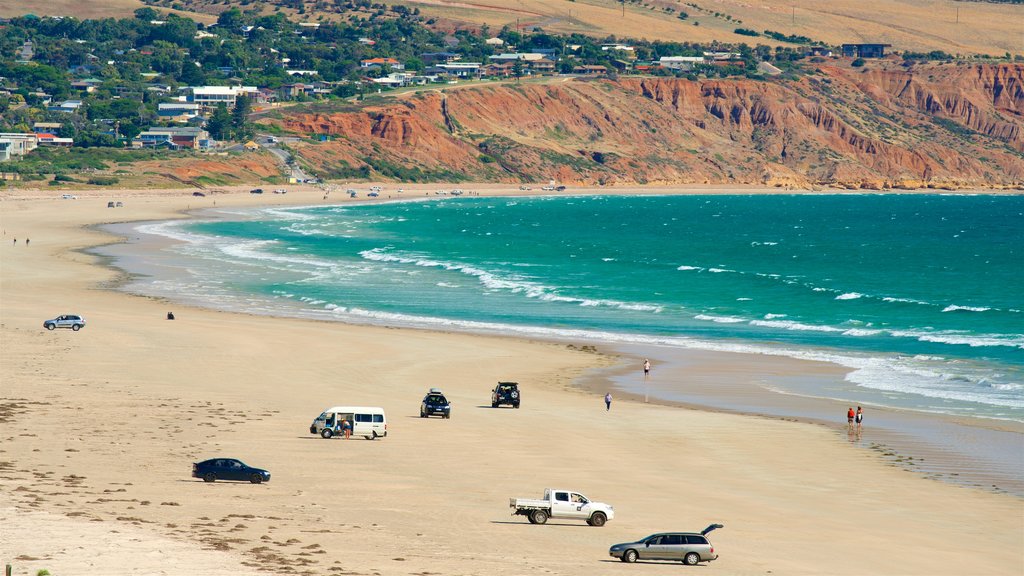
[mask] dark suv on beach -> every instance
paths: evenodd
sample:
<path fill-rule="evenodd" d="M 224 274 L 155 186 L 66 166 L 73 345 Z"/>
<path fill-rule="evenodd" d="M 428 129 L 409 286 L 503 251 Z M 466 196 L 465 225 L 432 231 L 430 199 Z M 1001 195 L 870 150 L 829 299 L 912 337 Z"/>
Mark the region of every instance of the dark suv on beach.
<path fill-rule="evenodd" d="M 427 395 L 423 399 L 420 409 L 420 417 L 425 418 L 432 415 L 438 415 L 445 419 L 450 418 L 451 408 L 450 402 L 446 398 L 440 389 L 435 388 L 431 388 Z"/>
<path fill-rule="evenodd" d="M 492 392 L 491 400 L 491 404 L 494 409 L 502 405 L 510 405 L 517 409 L 520 407 L 521 397 L 517 382 L 499 382 Z"/>

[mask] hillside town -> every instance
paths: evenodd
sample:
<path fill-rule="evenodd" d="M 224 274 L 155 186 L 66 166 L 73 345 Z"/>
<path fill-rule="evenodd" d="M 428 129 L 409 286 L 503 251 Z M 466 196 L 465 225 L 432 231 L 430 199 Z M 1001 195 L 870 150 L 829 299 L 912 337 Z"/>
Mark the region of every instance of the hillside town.
<path fill-rule="evenodd" d="M 247 114 L 289 103 L 325 99 L 361 99 L 394 90 L 470 82 L 521 81 L 557 75 L 575 77 L 616 77 L 622 75 L 678 76 L 692 79 L 737 76 L 760 79 L 802 74 L 802 65 L 842 58 L 857 66 L 869 59 L 892 58 L 910 64 L 919 59 L 953 59 L 945 53 L 891 55 L 888 44 L 850 44 L 827 46 L 802 37 L 780 45 L 667 43 L 550 35 L 540 30 L 461 30 L 451 35 L 432 31 L 407 12 L 395 8 L 390 17 L 357 24 L 293 22 L 278 14 L 267 16 L 244 13 L 235 7 L 220 14 L 217 23 L 206 25 L 144 7 L 131 19 L 100 21 L 28 16 L 0 21 L 0 161 L 9 162 L 42 147 L 100 147 L 212 150 L 232 141 L 244 142 L 253 136 Z M 786 37 L 765 30 L 766 37 Z M 761 35 L 737 29 L 738 35 Z"/>

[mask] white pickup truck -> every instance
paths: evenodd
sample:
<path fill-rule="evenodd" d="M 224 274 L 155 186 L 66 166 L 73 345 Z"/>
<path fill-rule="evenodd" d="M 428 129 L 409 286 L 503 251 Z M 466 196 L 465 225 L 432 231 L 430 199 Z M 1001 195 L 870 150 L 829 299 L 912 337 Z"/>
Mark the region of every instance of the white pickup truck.
<path fill-rule="evenodd" d="M 602 526 L 614 517 L 613 507 L 607 504 L 591 501 L 581 494 L 573 491 L 547 488 L 542 499 L 510 498 L 510 506 L 513 510 L 513 515 L 525 515 L 532 524 L 544 524 L 550 518 L 560 518 L 585 520 L 591 526 Z"/>

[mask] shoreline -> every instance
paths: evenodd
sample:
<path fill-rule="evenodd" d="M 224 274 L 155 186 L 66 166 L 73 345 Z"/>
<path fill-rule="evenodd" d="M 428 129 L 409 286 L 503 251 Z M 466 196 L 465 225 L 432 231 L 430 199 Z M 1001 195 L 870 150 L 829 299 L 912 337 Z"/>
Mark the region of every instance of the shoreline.
<path fill-rule="evenodd" d="M 1024 439 L 1024 422 L 867 404 L 870 411 L 885 414 L 883 426 L 870 426 L 867 440 L 860 434 L 847 434 L 850 444 L 882 453 L 890 461 L 907 471 L 923 477 L 996 492 L 1006 492 L 1024 499 L 1024 467 L 1011 465 L 1019 458 L 1012 441 Z M 656 390 L 652 396 L 656 404 L 763 418 L 774 418 L 817 425 L 841 435 L 844 430 L 841 420 L 843 404 L 857 401 L 788 392 L 766 385 L 748 383 L 739 394 L 742 399 L 714 393 L 688 394 L 680 401 L 678 390 Z M 723 358 L 716 365 L 740 365 L 762 368 L 766 362 L 776 366 L 774 379 L 807 378 L 809 374 L 838 382 L 855 369 L 834 362 L 736 351 L 731 352 L 698 347 L 691 349 L 651 345 L 651 358 L 717 356 Z M 170 304 L 264 317 L 286 317 L 307 320 L 431 332 L 478 335 L 573 345 L 571 338 L 525 332 L 508 334 L 481 329 L 423 325 L 394 325 L 384 320 L 359 320 L 339 317 L 316 317 L 283 313 L 279 310 L 256 312 L 220 307 L 208 301 L 177 301 L 169 297 L 127 292 L 122 285 L 111 288 L 138 297 L 165 299 Z M 610 388 L 633 401 L 648 403 L 648 398 L 623 383 L 624 369 L 594 367 L 573 386 L 600 396 Z M 642 357 L 639 344 L 587 341 L 609 356 L 612 364 L 622 364 L 626 358 Z M 969 454 L 947 439 L 969 436 L 974 445 L 991 446 L 994 442 L 1002 452 L 987 454 L 987 459 Z M 184 219 L 225 219 L 233 216 L 216 207 L 189 210 L 180 216 Z M 138 275 L 116 266 L 111 262 L 116 258 L 100 248 L 131 243 L 123 241 L 89 248 L 83 252 L 111 259 L 106 265 L 127 279 Z M 97 231 L 123 236 L 142 222 L 135 221 L 115 224 L 101 224 L 94 227 Z M 434 200 L 434 198 L 407 197 L 402 199 L 384 198 L 385 202 Z M 787 396 L 801 407 L 797 409 L 781 406 L 788 402 L 780 396 Z M 157 245 L 166 245 L 176 241 L 155 235 Z M 723 383 L 720 376 L 710 379 L 715 389 Z M 826 414 L 825 406 L 834 407 L 835 419 Z M 344 198 L 359 204 L 371 204 L 354 199 Z M 981 429 L 987 431 L 972 433 L 969 429 Z M 987 469 L 984 464 L 995 466 L 998 470 Z M 152 253 L 152 240 L 146 252 Z"/>
<path fill-rule="evenodd" d="M 1010 574 L 1019 572 L 1020 498 L 928 482 L 885 466 L 882 458 L 851 449 L 827 431 L 807 424 L 617 401 L 608 419 L 599 398 L 572 391 L 601 359 L 565 343 L 254 316 L 185 306 L 172 324 L 162 318 L 166 303 L 109 289 L 117 274 L 84 249 L 110 237 L 85 227 L 115 215 L 81 203 L 54 210 L 59 202 L 1 202 L 5 237 L 31 229 L 32 248 L 3 246 L 2 311 L 5 428 L 11 436 L 0 448 L 5 505 L 85 517 L 109 526 L 131 523 L 161 538 L 169 537 L 229 555 L 237 567 L 325 573 L 338 569 L 398 574 L 426 570 L 514 574 L 545 568 L 563 575 L 591 574 L 598 567 L 612 575 L 631 571 L 607 560 L 607 544 L 659 530 L 698 529 L 715 520 L 729 527 L 714 536 L 720 566 L 731 573 L 856 574 L 860 569 L 835 564 L 880 538 L 901 539 L 901 550 L 880 550 L 873 560 L 880 573 L 961 573 Z M 600 531 L 557 522 L 546 528 L 508 519 L 505 498 L 538 490 L 545 485 L 567 486 L 617 506 L 617 519 Z M 392 435 L 378 442 L 321 441 L 306 434 L 309 419 L 337 399 L 387 407 Z M 187 478 L 187 463 L 221 452 L 273 470 L 275 480 L 258 488 L 221 482 L 209 486 Z M 34 543 L 49 556 L 33 555 L 16 566 L 84 573 L 97 567 L 44 534 Z M 190 199 L 140 195 L 115 214 L 132 220 L 179 218 Z M 423 390 L 440 383 L 457 408 L 451 421 L 421 420 L 412 414 Z M 524 410 L 493 410 L 481 404 L 494 380 L 518 378 L 526 391 Z M 41 330 L 40 314 L 70 312 L 84 310 L 90 325 L 80 332 Z M 45 434 L 37 424 L 61 419 L 68 397 L 74 398 L 76 427 L 65 435 Z M 294 205 L 294 197 L 254 198 L 239 194 L 222 198 L 225 206 Z M 158 572 L 126 553 L 104 573 Z M 940 544 L 951 540 L 991 550 L 984 557 L 967 559 Z M 217 570 L 216 562 L 193 555 L 178 560 L 180 570 Z M 13 530 L 38 532 L 41 523 L 16 511 Z M 662 497 L 682 479 L 691 478 L 686 499 Z M 340 489 L 335 477 L 342 468 L 354 489 Z M 764 541 L 767 528 L 789 535 L 782 541 Z M 9 540 L 3 539 L 0 553 L 16 559 Z M 870 526 L 871 534 L 850 533 L 850 526 Z M 245 429 L 233 425 L 240 414 L 247 416 Z M 455 522 L 435 523 L 440 512 Z"/>

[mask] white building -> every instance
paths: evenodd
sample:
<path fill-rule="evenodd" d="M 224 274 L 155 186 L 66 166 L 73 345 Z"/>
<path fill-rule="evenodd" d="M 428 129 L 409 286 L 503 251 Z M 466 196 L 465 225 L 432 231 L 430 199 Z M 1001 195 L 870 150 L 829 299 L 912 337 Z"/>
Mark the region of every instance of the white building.
<path fill-rule="evenodd" d="M 687 71 L 692 70 L 695 65 L 702 64 L 706 61 L 703 56 L 668 56 L 659 58 L 660 66 L 667 69 Z"/>
<path fill-rule="evenodd" d="M 183 89 L 185 93 L 187 102 L 199 104 L 206 107 L 215 107 L 222 103 L 230 107 L 234 106 L 238 96 L 245 95 L 254 98 L 258 93 L 258 88 L 247 86 L 190 86 Z"/>

